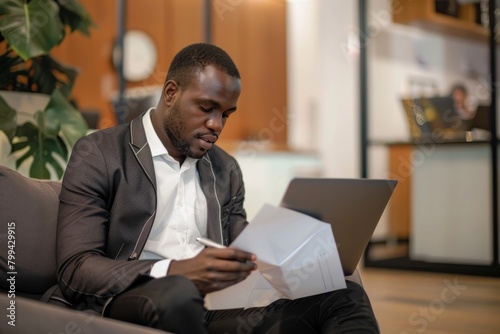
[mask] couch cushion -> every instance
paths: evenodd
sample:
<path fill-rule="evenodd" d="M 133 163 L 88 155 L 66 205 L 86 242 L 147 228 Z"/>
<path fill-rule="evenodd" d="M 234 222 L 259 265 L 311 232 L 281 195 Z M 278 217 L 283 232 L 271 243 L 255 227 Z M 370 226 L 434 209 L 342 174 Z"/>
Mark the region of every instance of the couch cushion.
<path fill-rule="evenodd" d="M 60 181 L 52 181 L 29 179 L 10 169 L 0 165 L 0 287 L 8 290 L 7 272 L 16 271 L 15 284 L 16 292 L 22 293 L 41 294 L 56 283 L 56 258 L 55 254 L 56 240 L 56 230 L 59 202 L 58 198 L 61 186 Z M 15 253 L 13 255 L 14 269 L 9 268 L 8 258 L 9 246 Z M 9 230 L 8 225 L 16 227 L 10 230 L 16 244 L 8 242 Z"/>

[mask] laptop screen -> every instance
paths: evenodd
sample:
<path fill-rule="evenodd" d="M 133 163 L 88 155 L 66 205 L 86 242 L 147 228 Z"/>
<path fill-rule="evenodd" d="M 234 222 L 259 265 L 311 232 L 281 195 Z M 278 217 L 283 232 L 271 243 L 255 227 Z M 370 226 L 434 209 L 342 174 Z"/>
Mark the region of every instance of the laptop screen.
<path fill-rule="evenodd" d="M 469 124 L 461 119 L 454 106 L 454 102 L 452 97 L 447 96 L 445 97 L 426 97 L 410 99 L 403 99 L 402 101 L 410 129 L 410 133 L 413 140 L 420 140 L 430 138 L 437 140 L 465 140 L 465 132 L 468 131 Z"/>
<path fill-rule="evenodd" d="M 301 178 L 296 178 L 291 181 L 281 202 L 281 206 L 306 214 L 330 224 L 332 229 L 339 253 L 342 266 L 345 275 L 351 275 L 355 269 L 397 184 L 397 180 L 349 179 Z"/>

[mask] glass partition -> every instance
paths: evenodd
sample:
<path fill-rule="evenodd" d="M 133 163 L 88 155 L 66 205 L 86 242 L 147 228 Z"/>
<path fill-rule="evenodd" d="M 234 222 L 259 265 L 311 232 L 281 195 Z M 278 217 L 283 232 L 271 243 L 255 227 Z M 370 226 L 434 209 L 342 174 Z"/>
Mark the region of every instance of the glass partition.
<path fill-rule="evenodd" d="M 497 133 L 492 134 L 492 110 L 496 104 L 492 103 L 489 31 L 484 20 L 484 7 L 480 3 L 462 2 L 452 11 L 438 5 L 438 1 L 380 1 L 360 1 L 366 4 L 366 28 L 371 41 L 367 46 L 366 98 L 367 104 L 367 173 L 369 178 L 389 178 L 398 180 L 398 185 L 367 250 L 365 264 L 369 266 L 474 273 L 493 273 L 492 262 L 499 263 L 494 250 L 498 248 L 498 231 L 494 232 L 494 191 L 498 186 L 492 171 L 492 148 L 497 146 Z M 379 21 L 376 34 L 377 18 L 389 18 L 382 26 Z"/>

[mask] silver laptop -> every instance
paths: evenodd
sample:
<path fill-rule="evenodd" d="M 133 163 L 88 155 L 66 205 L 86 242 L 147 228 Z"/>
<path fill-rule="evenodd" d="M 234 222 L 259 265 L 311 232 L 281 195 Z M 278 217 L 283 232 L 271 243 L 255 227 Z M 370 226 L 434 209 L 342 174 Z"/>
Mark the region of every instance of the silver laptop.
<path fill-rule="evenodd" d="M 330 224 L 336 241 L 343 270 L 346 276 L 351 275 L 354 271 L 396 186 L 397 180 L 353 179 L 296 178 L 290 182 L 280 205 L 287 208 L 306 214 Z"/>

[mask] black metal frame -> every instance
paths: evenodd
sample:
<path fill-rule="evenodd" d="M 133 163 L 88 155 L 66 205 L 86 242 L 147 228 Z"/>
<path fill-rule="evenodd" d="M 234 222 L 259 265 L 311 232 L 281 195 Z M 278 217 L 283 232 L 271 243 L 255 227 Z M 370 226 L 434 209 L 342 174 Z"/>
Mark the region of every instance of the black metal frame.
<path fill-rule="evenodd" d="M 212 2 L 211 0 L 204 0 L 204 9 L 203 7 L 204 13 L 204 29 L 203 33 L 204 37 L 204 42 L 207 43 L 212 43 L 212 10 L 211 6 Z"/>
<path fill-rule="evenodd" d="M 123 71 L 124 61 L 124 39 L 126 28 L 126 12 L 127 0 L 116 0 L 117 10 L 117 38 L 114 52 L 116 51 L 118 54 L 116 58 L 116 68 L 118 83 L 118 96 L 117 103 L 115 107 L 116 115 L 118 123 L 121 124 L 124 122 L 125 118 L 125 96 L 124 98 L 126 84 Z"/>
<path fill-rule="evenodd" d="M 496 87 L 497 77 L 496 50 L 495 31 L 495 26 L 494 22 L 496 22 L 495 11 L 495 0 L 489 0 L 489 26 L 490 34 L 489 38 L 490 60 L 490 72 L 491 76 L 490 80 L 491 98 L 490 118 L 491 120 L 491 156 L 492 162 L 491 166 L 492 170 L 492 210 L 493 226 L 492 230 L 493 238 L 493 265 L 498 267 L 500 266 L 499 259 L 499 234 L 498 189 L 499 185 L 498 180 L 498 154 L 497 123 L 497 91 Z"/>
<path fill-rule="evenodd" d="M 360 85 L 359 89 L 360 93 L 360 143 L 361 147 L 360 152 L 360 174 L 362 178 L 368 178 L 368 144 L 369 146 L 368 137 L 368 78 L 367 51 L 366 49 L 368 44 L 366 40 L 367 36 L 367 0 L 359 0 L 359 13 L 358 17 L 359 21 L 360 38 L 359 42 L 360 48 L 360 62 L 359 79 Z"/>
<path fill-rule="evenodd" d="M 498 205 L 499 201 L 498 186 L 498 151 L 497 124 L 497 92 L 496 87 L 497 75 L 495 31 L 495 24 L 490 24 L 489 44 L 490 54 L 490 64 L 491 120 L 491 138 L 490 142 L 491 154 L 492 202 L 492 215 L 493 261 L 491 265 L 465 265 L 442 263 L 434 263 L 412 260 L 407 257 L 381 260 L 370 260 L 369 255 L 370 249 L 381 242 L 371 240 L 364 254 L 364 266 L 370 267 L 450 273 L 500 277 L 499 246 L 499 218 Z M 367 43 L 363 40 L 367 36 L 367 0 L 358 0 L 359 10 L 360 54 L 360 112 L 360 174 L 362 178 L 368 178 L 368 150 L 370 143 L 368 137 L 368 84 Z M 489 0 L 489 22 L 496 22 L 495 13 L 495 0 Z"/>

